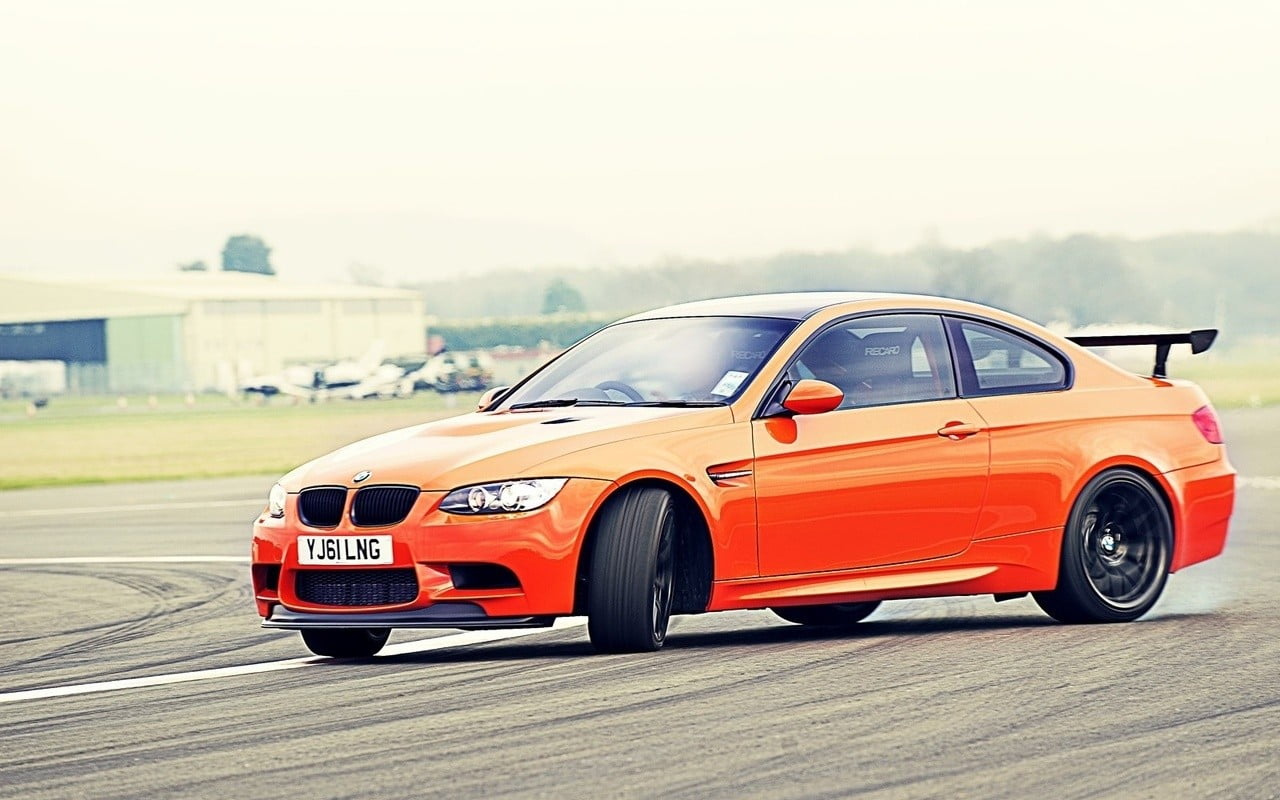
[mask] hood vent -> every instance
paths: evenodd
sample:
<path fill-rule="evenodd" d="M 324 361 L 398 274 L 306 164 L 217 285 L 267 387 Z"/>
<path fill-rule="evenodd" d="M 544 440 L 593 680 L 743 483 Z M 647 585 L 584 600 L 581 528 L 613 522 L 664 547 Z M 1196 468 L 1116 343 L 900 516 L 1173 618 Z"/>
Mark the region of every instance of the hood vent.
<path fill-rule="evenodd" d="M 548 425 L 568 423 L 579 421 L 582 418 L 572 417 L 564 417 L 555 419 L 543 421 L 541 424 Z"/>

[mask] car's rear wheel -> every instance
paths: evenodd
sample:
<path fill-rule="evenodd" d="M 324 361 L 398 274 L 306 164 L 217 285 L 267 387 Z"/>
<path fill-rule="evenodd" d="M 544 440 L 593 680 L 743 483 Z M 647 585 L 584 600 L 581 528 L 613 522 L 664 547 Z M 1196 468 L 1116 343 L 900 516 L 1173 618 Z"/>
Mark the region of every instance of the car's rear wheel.
<path fill-rule="evenodd" d="M 1143 616 L 1157 601 L 1167 580 L 1172 547 L 1172 521 L 1163 499 L 1147 477 L 1126 468 L 1102 472 L 1085 486 L 1073 508 L 1064 531 L 1058 585 L 1053 591 L 1033 593 L 1035 600 L 1046 613 L 1064 623 L 1127 622 Z"/>
<path fill-rule="evenodd" d="M 380 651 L 388 640 L 390 630 L 385 628 L 356 628 L 352 629 L 303 629 L 301 635 L 308 649 L 318 655 L 336 657 L 369 657 Z"/>
<path fill-rule="evenodd" d="M 611 502 L 601 511 L 592 554 L 588 584 L 588 633 L 593 646 L 601 652 L 640 652 L 658 650 L 665 641 L 674 596 L 677 510 L 669 493 L 659 488 L 643 488 L 627 492 Z"/>
<path fill-rule="evenodd" d="M 775 607 L 770 609 L 776 615 L 789 622 L 803 625 L 836 627 L 853 625 L 863 620 L 876 610 L 880 604 L 878 600 L 869 602 L 803 606 Z"/>

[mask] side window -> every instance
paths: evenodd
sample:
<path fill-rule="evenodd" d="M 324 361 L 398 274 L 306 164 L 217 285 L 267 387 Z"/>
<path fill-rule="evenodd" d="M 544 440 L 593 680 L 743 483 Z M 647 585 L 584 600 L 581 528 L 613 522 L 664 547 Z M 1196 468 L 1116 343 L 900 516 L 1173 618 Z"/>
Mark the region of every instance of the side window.
<path fill-rule="evenodd" d="M 857 318 L 830 328 L 805 346 L 791 370 L 793 379 L 814 378 L 835 384 L 846 395 L 841 408 L 904 403 L 956 397 L 956 388 L 944 327 L 940 317 L 926 314 L 899 314 Z"/>
<path fill-rule="evenodd" d="M 962 340 L 960 370 L 964 392 L 968 394 L 996 394 L 1053 390 L 1065 387 L 1067 374 L 1065 365 L 1059 357 L 1035 342 L 1011 332 L 977 322 L 952 320 L 953 334 Z"/>

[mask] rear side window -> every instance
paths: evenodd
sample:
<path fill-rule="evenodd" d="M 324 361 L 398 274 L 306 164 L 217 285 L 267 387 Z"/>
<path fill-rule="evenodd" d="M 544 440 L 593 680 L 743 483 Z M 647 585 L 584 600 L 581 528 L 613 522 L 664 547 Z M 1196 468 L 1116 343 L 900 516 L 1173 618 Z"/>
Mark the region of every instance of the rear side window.
<path fill-rule="evenodd" d="M 1067 381 L 1067 367 L 1058 355 L 1030 339 L 1003 329 L 973 321 L 953 319 L 949 322 L 956 345 L 963 392 L 968 395 L 1048 391 L 1065 388 Z"/>

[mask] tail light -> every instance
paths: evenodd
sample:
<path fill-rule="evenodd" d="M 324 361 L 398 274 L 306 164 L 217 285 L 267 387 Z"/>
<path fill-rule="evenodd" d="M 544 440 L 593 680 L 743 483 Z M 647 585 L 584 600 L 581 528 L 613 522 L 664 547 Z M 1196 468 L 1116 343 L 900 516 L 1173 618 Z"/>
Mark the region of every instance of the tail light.
<path fill-rule="evenodd" d="M 1219 420 L 1212 406 L 1206 405 L 1197 410 L 1192 416 L 1192 420 L 1200 432 L 1208 442 L 1215 444 L 1222 444 L 1224 440 Z"/>

